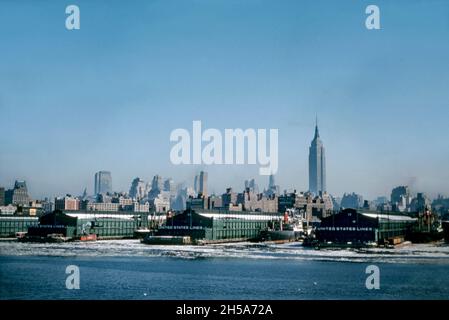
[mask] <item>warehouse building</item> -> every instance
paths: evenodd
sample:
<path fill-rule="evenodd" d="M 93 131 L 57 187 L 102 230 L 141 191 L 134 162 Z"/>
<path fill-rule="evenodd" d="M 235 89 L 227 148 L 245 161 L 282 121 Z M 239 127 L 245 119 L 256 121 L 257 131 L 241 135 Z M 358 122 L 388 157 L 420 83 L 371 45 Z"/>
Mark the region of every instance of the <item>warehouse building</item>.
<path fill-rule="evenodd" d="M 129 238 L 134 237 L 134 232 L 138 229 L 148 227 L 148 214 L 142 213 L 108 212 L 90 213 L 92 212 L 55 211 L 42 216 L 39 220 L 39 225 L 33 226 L 28 229 L 28 236 L 33 237 L 44 237 L 50 234 L 60 234 L 68 238 L 76 238 L 82 235 L 91 234 L 96 234 L 98 239 L 119 238 Z"/>
<path fill-rule="evenodd" d="M 202 240 L 206 242 L 216 242 L 239 241 L 249 240 L 258 238 L 261 231 L 267 229 L 270 222 L 281 219 L 283 215 L 278 213 L 251 212 L 241 211 L 211 210 L 198 210 L 187 210 L 180 214 L 168 217 L 166 223 L 158 229 L 156 236 L 174 236 L 183 237 L 188 236 L 194 241 Z"/>
<path fill-rule="evenodd" d="M 336 243 L 341 243 L 364 244 L 368 243 L 385 244 L 385 243 L 396 244 L 403 241 L 412 226 L 416 223 L 416 219 L 403 215 L 395 215 L 376 213 L 363 212 L 359 213 L 357 210 L 348 208 L 341 211 L 339 213 L 322 219 L 320 225 L 316 230 L 316 239 L 321 243 L 325 243 L 329 242 Z"/>
<path fill-rule="evenodd" d="M 0 218 L 0 238 L 5 238 L 14 237 L 20 232 L 27 232 L 28 228 L 34 226 L 38 224 L 38 217 L 24 216 L 2 215 Z"/>

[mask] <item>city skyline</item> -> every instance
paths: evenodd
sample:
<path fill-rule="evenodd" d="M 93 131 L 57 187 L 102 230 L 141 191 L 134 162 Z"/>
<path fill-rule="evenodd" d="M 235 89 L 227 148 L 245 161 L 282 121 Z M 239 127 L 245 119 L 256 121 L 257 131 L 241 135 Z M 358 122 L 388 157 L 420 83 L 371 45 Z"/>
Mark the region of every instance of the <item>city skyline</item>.
<path fill-rule="evenodd" d="M 230 1 L 154 3 L 138 2 L 126 7 L 119 3 L 111 3 L 106 14 L 103 5 L 79 0 L 82 19 L 82 29 L 70 32 L 64 28 L 64 11 L 59 4 L 45 2 L 29 11 L 27 3 L 7 2 L 0 14 L 0 30 L 4 30 L 3 43 L 7 48 L 0 63 L 0 111 L 3 120 L 0 138 L 0 185 L 9 188 L 16 180 L 26 180 L 31 194 L 36 198 L 66 193 L 78 194 L 86 187 L 92 192 L 92 175 L 103 169 L 113 172 L 114 189 L 128 191 L 132 180 L 138 176 L 148 182 L 155 174 L 174 178 L 176 183 L 191 182 L 196 173 L 203 170 L 209 173 L 209 192 L 222 192 L 228 186 L 241 187 L 244 180 L 255 178 L 260 187 L 267 185 L 268 177 L 258 176 L 258 166 L 173 166 L 169 159 L 171 129 L 188 127 L 195 120 L 201 120 L 205 128 L 279 128 L 279 168 L 276 180 L 282 189 L 308 190 L 307 150 L 313 131 L 313 119 L 318 113 L 321 135 L 326 143 L 327 163 L 327 189 L 333 196 L 354 191 L 369 199 L 388 194 L 394 186 L 406 185 L 435 197 L 437 193 L 448 194 L 449 130 L 445 122 L 448 117 L 449 49 L 447 15 L 449 4 L 436 2 L 430 11 L 423 2 L 405 4 L 377 1 L 382 10 L 382 30 L 370 31 L 364 27 L 366 3 L 354 4 L 316 1 L 312 3 L 259 1 L 240 3 Z"/>

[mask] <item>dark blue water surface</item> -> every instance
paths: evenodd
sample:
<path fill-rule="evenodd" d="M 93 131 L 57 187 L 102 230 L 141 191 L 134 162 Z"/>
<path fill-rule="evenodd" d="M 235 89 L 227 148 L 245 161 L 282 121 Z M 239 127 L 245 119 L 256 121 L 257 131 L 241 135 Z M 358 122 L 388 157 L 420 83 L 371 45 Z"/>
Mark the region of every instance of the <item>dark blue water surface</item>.
<path fill-rule="evenodd" d="M 113 256 L 105 255 L 99 248 L 102 244 L 65 247 L 56 245 L 48 247 L 27 247 L 17 244 L 13 252 L 6 250 L 6 244 L 0 257 L 0 299 L 7 299 L 449 299 L 449 263 L 445 255 L 439 256 L 438 251 L 426 248 L 416 255 L 415 250 L 392 254 L 381 252 L 367 254 L 345 251 L 319 252 L 309 251 L 293 246 L 256 247 L 234 246 L 214 248 L 160 248 L 159 254 L 155 254 L 154 248 L 136 246 L 126 249 L 126 243 L 108 244 L 111 253 L 118 247 Z M 365 286 L 366 266 L 376 264 L 380 270 L 380 290 L 368 290 Z M 67 265 L 77 265 L 80 271 L 80 290 L 70 290 L 66 288 L 66 269 Z M 210 254 L 216 251 L 221 254 Z"/>

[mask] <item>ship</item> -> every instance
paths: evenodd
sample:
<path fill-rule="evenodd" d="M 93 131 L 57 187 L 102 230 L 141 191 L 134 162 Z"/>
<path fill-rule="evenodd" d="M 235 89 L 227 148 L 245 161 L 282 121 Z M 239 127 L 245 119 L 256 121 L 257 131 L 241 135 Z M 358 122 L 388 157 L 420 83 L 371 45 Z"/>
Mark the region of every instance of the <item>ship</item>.
<path fill-rule="evenodd" d="M 443 236 L 445 241 L 448 242 L 449 242 L 449 221 L 442 221 Z"/>
<path fill-rule="evenodd" d="M 146 235 L 141 241 L 141 243 L 155 245 L 182 245 L 191 244 L 192 242 L 190 237 L 188 236 L 162 236 Z"/>
<path fill-rule="evenodd" d="M 51 233 L 44 235 L 40 236 L 36 235 L 31 235 L 27 234 L 24 236 L 18 238 L 18 241 L 23 242 L 27 242 L 48 243 L 59 243 L 66 242 L 72 240 L 69 238 L 64 236 L 64 234 L 58 233 Z"/>
<path fill-rule="evenodd" d="M 86 241 L 96 241 L 97 239 L 97 235 L 94 233 L 90 234 L 85 234 L 80 236 L 79 239 L 75 239 L 73 240 Z"/>
<path fill-rule="evenodd" d="M 287 210 L 284 215 L 284 219 L 275 224 L 270 228 L 261 232 L 259 241 L 263 241 L 284 242 L 297 241 L 303 239 L 307 236 L 307 232 L 304 230 L 303 223 L 303 219 L 299 216 L 295 215 L 293 210 Z"/>
<path fill-rule="evenodd" d="M 413 226 L 409 230 L 406 235 L 406 239 L 414 243 L 425 243 L 438 241 L 442 240 L 444 236 L 443 232 L 442 227 L 436 215 L 427 210 L 427 212 L 419 213 L 417 217 L 417 223 Z"/>

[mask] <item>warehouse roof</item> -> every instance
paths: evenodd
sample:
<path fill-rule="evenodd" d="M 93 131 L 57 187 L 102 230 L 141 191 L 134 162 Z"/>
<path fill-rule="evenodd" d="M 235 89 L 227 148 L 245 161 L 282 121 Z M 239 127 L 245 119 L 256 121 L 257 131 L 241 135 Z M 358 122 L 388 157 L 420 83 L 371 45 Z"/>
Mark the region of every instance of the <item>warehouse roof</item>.
<path fill-rule="evenodd" d="M 395 215 L 376 213 L 362 213 L 364 212 L 360 213 L 365 216 L 373 218 L 377 218 L 386 220 L 399 221 L 408 221 L 410 222 L 415 221 L 418 219 L 403 215 Z"/>

